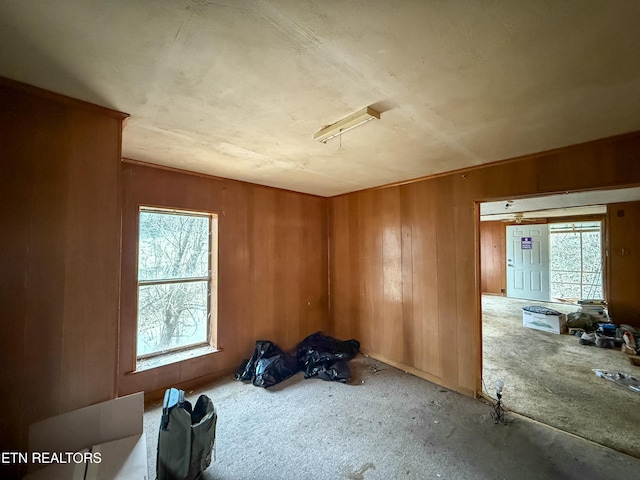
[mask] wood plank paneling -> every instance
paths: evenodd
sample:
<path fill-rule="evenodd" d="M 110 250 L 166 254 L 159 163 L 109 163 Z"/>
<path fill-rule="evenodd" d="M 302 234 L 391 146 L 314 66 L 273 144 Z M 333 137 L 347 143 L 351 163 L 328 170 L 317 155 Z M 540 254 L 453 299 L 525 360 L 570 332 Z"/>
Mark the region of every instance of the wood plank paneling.
<path fill-rule="evenodd" d="M 456 258 L 456 237 L 454 209 L 454 187 L 452 177 L 440 177 L 434 181 L 436 214 L 435 219 L 435 230 L 437 254 L 436 263 L 436 268 L 438 272 L 438 282 L 435 294 L 438 298 L 438 307 L 437 314 L 434 319 L 438 325 L 438 342 L 436 348 L 441 375 L 445 378 L 457 379 L 458 356 L 450 353 L 458 351 L 457 325 Z"/>
<path fill-rule="evenodd" d="M 380 206 L 380 196 L 372 192 L 364 192 L 358 196 L 358 217 L 362 230 L 358 238 L 358 251 L 362 253 L 357 255 L 361 275 L 359 284 L 360 298 L 363 307 L 360 313 L 360 318 L 369 320 L 364 322 L 360 334 L 365 344 L 369 344 L 374 351 L 381 351 L 381 337 L 380 328 L 382 321 L 382 311 L 380 299 L 384 299 L 383 290 L 383 277 L 381 255 L 381 229 L 382 225 L 378 217 Z"/>
<path fill-rule="evenodd" d="M 33 179 L 34 162 L 20 161 L 30 155 L 33 132 L 30 127 L 31 119 L 19 114 L 22 98 L 3 88 L 0 91 L 0 128 L 2 132 L 10 132 L 13 142 L 2 141 L 4 159 L 15 159 L 19 161 L 4 161 L 0 178 L 0 200 L 3 207 L 0 216 L 4 231 L 0 238 L 0 255 L 2 267 L 0 271 L 0 304 L 2 308 L 2 334 L 0 338 L 0 348 L 3 367 L 0 371 L 0 384 L 7 400 L 4 412 L 0 419 L 0 451 L 20 450 L 25 444 L 23 425 L 23 388 L 27 347 L 24 336 L 26 326 L 28 270 L 31 197 L 30 189 L 26 188 Z M 18 479 L 21 473 L 18 467 L 2 466 L 2 477 Z"/>
<path fill-rule="evenodd" d="M 415 302 L 414 297 L 414 285 L 413 281 L 414 271 L 412 240 L 413 224 L 413 216 L 415 212 L 414 204 L 408 201 L 410 187 L 398 188 L 398 195 L 400 202 L 401 229 L 400 234 L 400 288 L 402 292 L 402 302 L 400 316 L 400 320 L 402 328 L 402 347 L 399 355 L 403 364 L 413 364 L 420 363 L 421 359 L 419 352 L 420 344 L 416 342 L 416 323 L 414 319 Z"/>
<path fill-rule="evenodd" d="M 640 248 L 637 243 L 640 236 L 640 202 L 608 204 L 607 220 L 609 243 L 608 267 L 609 271 L 608 299 L 609 303 L 609 313 L 615 323 L 631 325 L 640 329 Z"/>
<path fill-rule="evenodd" d="M 66 375 L 61 383 L 63 398 L 68 399 L 65 408 L 70 410 L 94 403 L 96 398 L 106 399 L 114 396 L 116 372 L 117 330 L 111 322 L 119 316 L 120 246 L 120 218 L 119 189 L 120 127 L 116 124 L 110 135 L 94 135 L 104 129 L 100 117 L 86 118 L 72 118 L 73 122 L 83 127 L 73 129 L 72 143 L 76 146 L 70 154 L 71 160 L 68 173 L 66 246 L 65 261 L 65 309 L 63 331 L 63 371 L 77 371 L 77 379 Z M 101 310 L 101 315 L 94 314 L 98 305 Z M 79 112 L 74 111 L 72 116 L 77 117 Z M 90 160 L 85 152 L 91 152 Z"/>
<path fill-rule="evenodd" d="M 499 295 L 506 292 L 506 252 L 505 223 L 501 222 L 492 221 L 490 222 L 480 222 L 480 229 L 481 269 L 481 289 L 482 293 L 496 294 Z"/>
<path fill-rule="evenodd" d="M 119 395 L 141 390 L 148 392 L 209 378 L 236 370 L 242 359 L 251 355 L 256 340 L 271 340 L 286 349 L 294 347 L 305 336 L 318 330 L 328 330 L 327 199 L 264 187 L 166 170 L 125 161 L 122 165 L 123 199 L 123 218 L 121 316 L 120 342 L 122 346 L 118 387 Z M 218 345 L 221 351 L 203 357 L 136 373 L 134 348 L 136 307 L 136 270 L 138 209 L 141 204 L 211 212 L 219 214 Z"/>
<path fill-rule="evenodd" d="M 640 132 L 469 170 L 403 184 L 330 198 L 330 216 L 331 327 L 336 336 L 346 331 L 359 333 L 363 351 L 428 379 L 470 395 L 480 390 L 480 273 L 481 251 L 479 244 L 481 235 L 475 202 L 503 198 L 640 184 L 640 169 L 636 158 L 640 145 Z M 393 265 L 393 279 L 401 278 L 402 305 L 398 306 L 385 294 L 387 287 L 385 266 Z M 396 251 L 391 264 L 384 246 L 379 245 L 379 237 L 387 232 L 401 231 L 399 258 Z M 619 309 L 640 310 L 639 300 L 628 295 L 628 308 L 619 303 Z M 376 212 L 381 212 L 375 225 L 370 221 Z M 346 312 L 358 312 L 347 320 L 342 317 Z M 389 237 L 397 244 L 397 233 Z M 358 266 L 357 270 L 350 269 L 349 264 Z M 494 284 L 491 289 L 504 288 Z"/>
<path fill-rule="evenodd" d="M 278 215 L 284 213 L 277 210 L 276 191 L 269 189 L 256 189 L 252 198 L 254 202 L 250 206 L 250 220 L 252 224 L 252 236 L 249 240 L 251 247 L 251 260 L 248 271 L 250 280 L 252 302 L 251 323 L 253 327 L 253 337 L 257 340 L 271 340 L 274 334 L 278 334 L 278 343 L 284 340 L 276 318 L 283 306 L 277 290 L 282 285 L 277 285 L 276 279 L 285 280 L 282 276 L 282 265 L 276 257 L 278 241 L 275 220 Z M 228 281 L 221 278 L 220 282 Z"/>
<path fill-rule="evenodd" d="M 404 358 L 404 338 L 405 334 L 403 318 L 403 302 L 402 241 L 402 226 L 400 193 L 399 189 L 382 190 L 380 209 L 378 215 L 383 226 L 381 233 L 382 283 L 382 292 L 384 299 L 380 321 L 378 327 L 381 337 L 393 339 L 381 345 L 382 353 L 389 358 Z"/>
<path fill-rule="evenodd" d="M 480 346 L 477 341 L 481 337 L 480 324 L 467 322 L 467 318 L 472 318 L 478 311 L 478 302 L 472 301 L 478 298 L 476 289 L 478 274 L 476 261 L 479 241 L 476 231 L 477 216 L 475 203 L 466 186 L 466 179 L 454 175 L 453 180 L 457 184 L 454 190 L 456 194 L 454 211 L 456 247 L 455 254 L 456 288 L 456 319 L 457 383 L 466 391 L 473 391 L 475 387 L 475 377 L 478 371 L 476 358 L 479 356 Z M 469 282 L 462 273 L 469 267 L 475 281 Z"/>
<path fill-rule="evenodd" d="M 360 275 L 359 270 L 359 256 L 351 254 L 359 249 L 357 244 L 358 236 L 348 233 L 352 230 L 357 231 L 359 225 L 354 211 L 358 196 L 351 197 L 342 197 L 331 203 L 329 215 L 333 219 L 328 226 L 331 228 L 330 241 L 336 243 L 331 250 L 336 256 L 330 260 L 333 268 L 329 270 L 329 279 L 330 291 L 339 291 L 350 296 L 349 300 L 344 302 L 334 302 L 334 297 L 330 295 L 330 322 L 329 329 L 340 338 L 361 338 L 361 332 L 362 324 L 359 311 L 362 303 L 354 298 L 359 296 Z"/>
<path fill-rule="evenodd" d="M 18 340 L 24 343 L 25 357 L 18 369 L 30 379 L 23 382 L 21 395 L 25 398 L 37 398 L 42 390 L 48 391 L 49 401 L 44 405 L 28 402 L 25 406 L 23 422 L 28 423 L 30 418 L 45 418 L 61 411 L 61 388 L 63 348 L 62 342 L 65 317 L 65 300 L 67 215 L 66 193 L 68 189 L 69 152 L 66 145 L 57 138 L 59 132 L 44 123 L 42 119 L 53 118 L 65 133 L 69 133 L 68 112 L 61 104 L 47 104 L 38 109 L 38 119 L 31 140 L 30 159 L 34 166 L 32 179 L 25 187 L 30 193 L 28 218 L 30 223 L 28 236 L 24 240 L 29 249 L 27 268 L 27 308 L 23 323 L 22 337 Z M 67 376 L 75 378 L 83 374 L 77 366 L 66 372 Z"/>
<path fill-rule="evenodd" d="M 219 238 L 219 259 L 225 258 L 225 262 L 219 262 L 219 278 L 232 278 L 236 271 L 245 272 L 250 269 L 251 255 L 250 242 L 244 241 L 232 241 L 236 238 L 241 239 L 253 238 L 252 232 L 253 224 L 250 220 L 250 210 L 247 206 L 251 199 L 253 189 L 249 186 L 241 183 L 232 183 L 222 187 L 220 194 L 222 201 L 222 214 L 219 218 L 219 231 L 226 232 L 225 238 Z M 225 298 L 224 302 L 218 301 L 218 319 L 235 318 L 249 318 L 252 314 L 252 303 L 244 301 L 252 293 L 248 289 L 251 285 L 238 282 L 229 283 L 219 284 L 218 298 Z M 252 322 L 241 322 L 235 323 L 218 321 L 218 347 L 234 356 L 244 355 L 253 348 L 255 340 Z"/>
<path fill-rule="evenodd" d="M 0 381 L 5 409 L 0 421 L 0 450 L 26 450 L 28 425 L 41 419 L 114 397 L 120 261 L 119 165 L 122 121 L 125 115 L 0 78 L 0 128 L 3 133 L 3 174 L 0 178 L 3 234 L 0 246 L 0 256 L 3 267 L 0 303 L 3 308 L 3 333 L 0 337 L 3 365 Z M 3 465 L 2 478 L 18 477 L 22 473 L 18 467 L 7 473 Z"/>
<path fill-rule="evenodd" d="M 441 378 L 442 370 L 439 353 L 440 349 L 440 329 L 438 321 L 438 315 L 440 300 L 437 294 L 439 281 L 438 260 L 438 250 L 436 224 L 437 207 L 436 202 L 436 191 L 423 183 L 411 184 L 410 201 L 415 205 L 410 219 L 412 229 L 413 293 L 413 301 L 415 306 L 413 310 L 413 319 L 417 336 L 414 340 L 414 348 L 421 353 L 420 360 L 415 366 L 419 371 L 423 371 L 437 378 Z"/>
<path fill-rule="evenodd" d="M 303 201 L 304 208 L 302 212 L 302 218 L 309 219 L 315 218 L 320 220 L 315 222 L 307 221 L 300 234 L 303 238 L 303 247 L 306 254 L 304 261 L 299 267 L 302 274 L 307 280 L 301 283 L 301 313 L 300 317 L 304 321 L 297 323 L 297 340 L 306 334 L 306 325 L 318 325 L 327 331 L 329 326 L 329 315 L 328 311 L 329 303 L 328 241 L 328 222 L 327 218 L 328 210 L 328 202 L 325 198 L 320 202 L 316 197 L 304 196 Z M 307 264 L 315 265 L 316 268 L 307 269 Z"/>

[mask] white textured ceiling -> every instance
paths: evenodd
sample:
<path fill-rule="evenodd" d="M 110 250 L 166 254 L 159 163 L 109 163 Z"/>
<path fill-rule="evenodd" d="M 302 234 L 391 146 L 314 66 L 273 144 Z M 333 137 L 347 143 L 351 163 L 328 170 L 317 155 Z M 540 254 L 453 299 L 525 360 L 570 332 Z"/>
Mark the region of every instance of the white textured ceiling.
<path fill-rule="evenodd" d="M 0 4 L 0 75 L 132 114 L 123 137 L 123 156 L 133 159 L 299 191 L 329 196 L 541 151 L 640 129 L 640 1 L 632 0 L 375 1 L 210 0 L 3 0 Z M 317 130 L 371 104 L 382 117 L 323 145 L 311 139 Z"/>

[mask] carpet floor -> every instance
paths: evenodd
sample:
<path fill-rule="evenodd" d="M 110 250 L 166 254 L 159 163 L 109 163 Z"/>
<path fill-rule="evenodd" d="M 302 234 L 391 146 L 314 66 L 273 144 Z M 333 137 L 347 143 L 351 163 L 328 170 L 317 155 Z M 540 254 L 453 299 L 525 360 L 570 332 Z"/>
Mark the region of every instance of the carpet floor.
<path fill-rule="evenodd" d="M 615 383 L 596 376 L 593 369 L 601 369 L 613 373 L 622 372 L 640 379 L 640 368 L 632 365 L 628 357 L 618 349 L 609 349 L 580 345 L 578 336 L 560 335 L 522 327 L 522 306 L 544 305 L 564 313 L 577 311 L 576 305 L 552 304 L 485 295 L 482 300 L 483 318 L 483 379 L 485 393 L 495 396 L 495 381 L 500 377 L 505 383 L 503 402 L 512 411 L 611 448 L 640 458 L 640 394 Z M 640 478 L 640 471 L 635 476 Z"/>
<path fill-rule="evenodd" d="M 592 479 L 635 478 L 640 470 L 640 460 L 551 428 L 515 414 L 508 414 L 508 425 L 495 424 L 490 415 L 492 408 L 487 402 L 466 397 L 359 354 L 351 363 L 353 378 L 350 385 L 305 378 L 300 373 L 267 390 L 225 378 L 198 390 L 187 392 L 187 398 L 194 403 L 199 394 L 206 394 L 215 402 L 218 415 L 215 459 L 203 475 L 204 479 L 233 480 L 344 479 L 348 480 L 399 479 Z M 161 414 L 161 402 L 146 406 L 144 421 L 148 444 L 149 476 L 154 479 L 158 431 Z"/>

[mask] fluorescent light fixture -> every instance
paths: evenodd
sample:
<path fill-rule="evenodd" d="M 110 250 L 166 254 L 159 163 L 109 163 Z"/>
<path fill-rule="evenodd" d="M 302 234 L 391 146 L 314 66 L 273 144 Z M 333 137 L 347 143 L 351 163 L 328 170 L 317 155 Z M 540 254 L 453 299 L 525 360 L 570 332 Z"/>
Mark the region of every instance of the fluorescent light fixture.
<path fill-rule="evenodd" d="M 314 135 L 314 139 L 323 143 L 325 143 L 332 138 L 341 135 L 347 131 L 363 124 L 371 120 L 380 118 L 380 113 L 374 110 L 370 107 L 366 107 L 342 119 L 335 123 L 325 127 L 316 133 Z"/>

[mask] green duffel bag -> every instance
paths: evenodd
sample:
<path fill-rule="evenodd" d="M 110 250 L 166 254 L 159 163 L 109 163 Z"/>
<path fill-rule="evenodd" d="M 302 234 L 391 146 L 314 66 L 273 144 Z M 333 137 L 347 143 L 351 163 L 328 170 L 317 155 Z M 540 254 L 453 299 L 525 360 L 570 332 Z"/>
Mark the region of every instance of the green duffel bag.
<path fill-rule="evenodd" d="M 184 391 L 174 388 L 165 391 L 163 406 L 163 413 L 159 432 L 157 458 L 156 467 L 158 480 L 194 480 L 205 469 L 210 465 L 215 441 L 215 431 L 217 419 L 216 410 L 210 398 L 205 395 L 200 395 L 194 407 L 184 397 Z"/>

